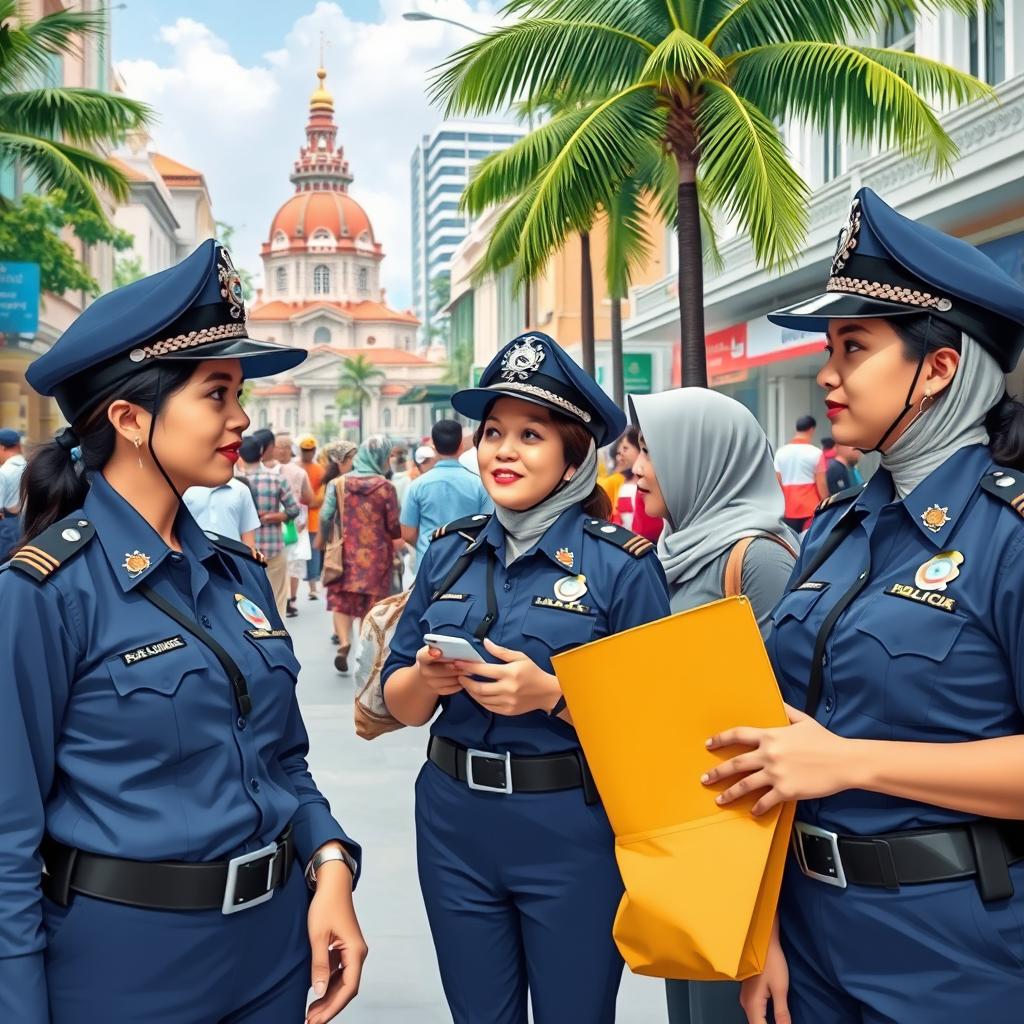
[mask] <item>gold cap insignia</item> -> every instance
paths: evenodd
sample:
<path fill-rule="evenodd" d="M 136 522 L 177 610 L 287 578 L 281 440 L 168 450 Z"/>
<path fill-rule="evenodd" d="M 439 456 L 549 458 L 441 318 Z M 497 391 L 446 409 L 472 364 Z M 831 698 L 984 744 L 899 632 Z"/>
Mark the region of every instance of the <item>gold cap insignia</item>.
<path fill-rule="evenodd" d="M 135 578 L 144 572 L 150 567 L 151 563 L 150 557 L 146 554 L 136 550 L 131 553 L 126 553 L 125 560 L 122 567 L 128 572 L 131 578 Z"/>
<path fill-rule="evenodd" d="M 939 532 L 950 520 L 948 507 L 941 507 L 937 505 L 931 505 L 921 515 L 922 520 L 926 528 L 933 533 Z"/>

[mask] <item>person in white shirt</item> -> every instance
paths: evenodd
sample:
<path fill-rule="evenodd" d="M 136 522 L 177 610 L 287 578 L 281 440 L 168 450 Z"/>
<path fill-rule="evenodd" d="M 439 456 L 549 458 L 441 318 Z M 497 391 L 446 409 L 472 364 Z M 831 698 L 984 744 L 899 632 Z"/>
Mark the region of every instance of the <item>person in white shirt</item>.
<path fill-rule="evenodd" d="M 777 476 L 785 497 L 785 523 L 800 534 L 807 528 L 820 500 L 814 476 L 823 451 L 811 442 L 816 426 L 816 420 L 810 415 L 801 417 L 797 422 L 795 435 L 789 442 L 779 448 L 774 461 Z"/>
<path fill-rule="evenodd" d="M 18 431 L 8 428 L 0 429 L 0 562 L 6 561 L 18 541 L 21 531 L 19 517 L 21 500 L 20 493 L 21 476 L 25 469 L 26 461 L 22 452 L 21 437 Z"/>
<path fill-rule="evenodd" d="M 200 487 L 190 487 L 184 493 L 183 500 L 195 520 L 202 529 L 243 543 L 255 549 L 255 531 L 262 525 L 251 490 L 245 482 L 234 477 L 226 483 L 216 488 Z"/>

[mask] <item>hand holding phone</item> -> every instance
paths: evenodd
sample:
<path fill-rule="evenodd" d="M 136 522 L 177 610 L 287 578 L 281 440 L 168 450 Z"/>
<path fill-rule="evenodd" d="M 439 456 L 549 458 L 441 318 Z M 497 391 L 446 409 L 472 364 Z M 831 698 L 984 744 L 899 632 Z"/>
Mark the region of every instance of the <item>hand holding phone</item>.
<path fill-rule="evenodd" d="M 454 660 L 483 663 L 485 660 L 468 641 L 460 637 L 429 633 L 423 636 L 424 644 L 440 651 L 444 660 Z"/>

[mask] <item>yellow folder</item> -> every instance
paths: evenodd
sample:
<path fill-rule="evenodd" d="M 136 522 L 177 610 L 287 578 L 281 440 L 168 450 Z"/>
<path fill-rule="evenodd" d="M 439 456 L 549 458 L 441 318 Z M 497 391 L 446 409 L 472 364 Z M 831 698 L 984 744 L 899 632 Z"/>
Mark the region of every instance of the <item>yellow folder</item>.
<path fill-rule="evenodd" d="M 733 726 L 775 727 L 788 724 L 783 702 L 748 601 L 741 596 L 715 602 L 564 652 L 552 661 L 616 837 L 616 856 L 626 890 L 614 924 L 614 938 L 634 973 L 682 979 L 743 979 L 763 970 L 789 842 L 795 805 L 783 805 L 757 819 L 749 813 L 759 794 L 720 809 L 714 799 L 730 782 L 707 788 L 699 780 L 706 770 L 746 748 L 707 751 L 706 739 Z"/>

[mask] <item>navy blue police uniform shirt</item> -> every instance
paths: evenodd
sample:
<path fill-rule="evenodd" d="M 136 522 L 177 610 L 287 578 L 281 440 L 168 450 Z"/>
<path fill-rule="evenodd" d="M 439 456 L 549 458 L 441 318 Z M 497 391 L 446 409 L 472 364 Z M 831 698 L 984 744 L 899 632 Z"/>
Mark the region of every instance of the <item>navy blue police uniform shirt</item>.
<path fill-rule="evenodd" d="M 1024 520 L 1008 502 L 982 488 L 983 480 L 1017 483 L 1006 495 L 1019 493 L 1024 474 L 995 466 L 985 446 L 972 446 L 955 453 L 902 500 L 895 500 L 891 476 L 881 469 L 858 496 L 839 496 L 815 518 L 794 570 L 795 582 L 843 516 L 864 517 L 842 544 L 802 586 L 785 594 L 773 613 L 768 648 L 785 700 L 804 709 L 816 638 L 825 619 L 864 572 L 867 584 L 838 619 L 822 654 L 823 686 L 816 719 L 843 737 L 947 744 L 1024 733 L 1024 595 L 1020 567 L 1024 558 Z M 869 834 L 958 822 L 972 817 L 958 812 L 872 792 L 846 791 L 824 799 L 801 802 L 799 818 L 840 833 Z"/>
<path fill-rule="evenodd" d="M 498 645 L 523 652 L 541 668 L 552 673 L 551 655 L 669 615 L 668 591 L 664 573 L 652 546 L 645 544 L 646 553 L 636 558 L 620 545 L 632 533 L 588 517 L 577 506 L 564 511 L 535 547 L 505 568 L 505 537 L 497 517 L 473 517 L 486 524 L 471 542 L 474 553 L 471 563 L 449 591 L 431 598 L 471 543 L 456 530 L 432 541 L 417 573 L 416 583 L 392 640 L 390 656 L 382 673 L 385 697 L 388 677 L 398 669 L 412 665 L 427 633 L 458 636 L 470 641 L 487 662 L 496 662 L 473 633 L 487 612 L 487 559 L 494 558 L 494 588 L 499 616 L 487 636 Z M 574 727 L 542 710 L 509 717 L 489 712 L 463 691 L 440 699 L 441 713 L 434 721 L 430 731 L 467 747 L 527 755 L 549 754 L 579 747 Z M 559 600 L 554 587 L 559 581 L 575 575 L 585 576 L 586 594 L 572 600 Z M 586 523 L 599 532 L 603 526 L 618 544 L 586 532 Z M 622 680 L 624 694 L 635 689 L 635 680 Z M 638 650 L 638 675 L 642 673 L 642 650 Z"/>
<path fill-rule="evenodd" d="M 213 544 L 183 507 L 175 526 L 183 553 L 173 552 L 100 474 L 95 474 L 80 519 L 95 525 L 96 535 L 41 583 L 6 565 L 0 571 L 0 773 L 4 791 L 0 815 L 0 985 L 35 986 L 44 1001 L 39 845 L 45 831 L 64 844 L 100 854 L 136 860 L 214 861 L 267 846 L 291 823 L 301 865 L 325 842 L 340 839 L 357 858 L 359 850 L 332 815 L 307 768 L 308 741 L 294 692 L 299 666 L 278 615 L 264 568 Z M 142 580 L 197 621 L 228 651 L 246 677 L 253 708 L 242 716 L 227 675 L 210 650 L 135 590 Z M 149 557 L 150 567 L 134 578 L 123 566 L 136 551 Z"/>

